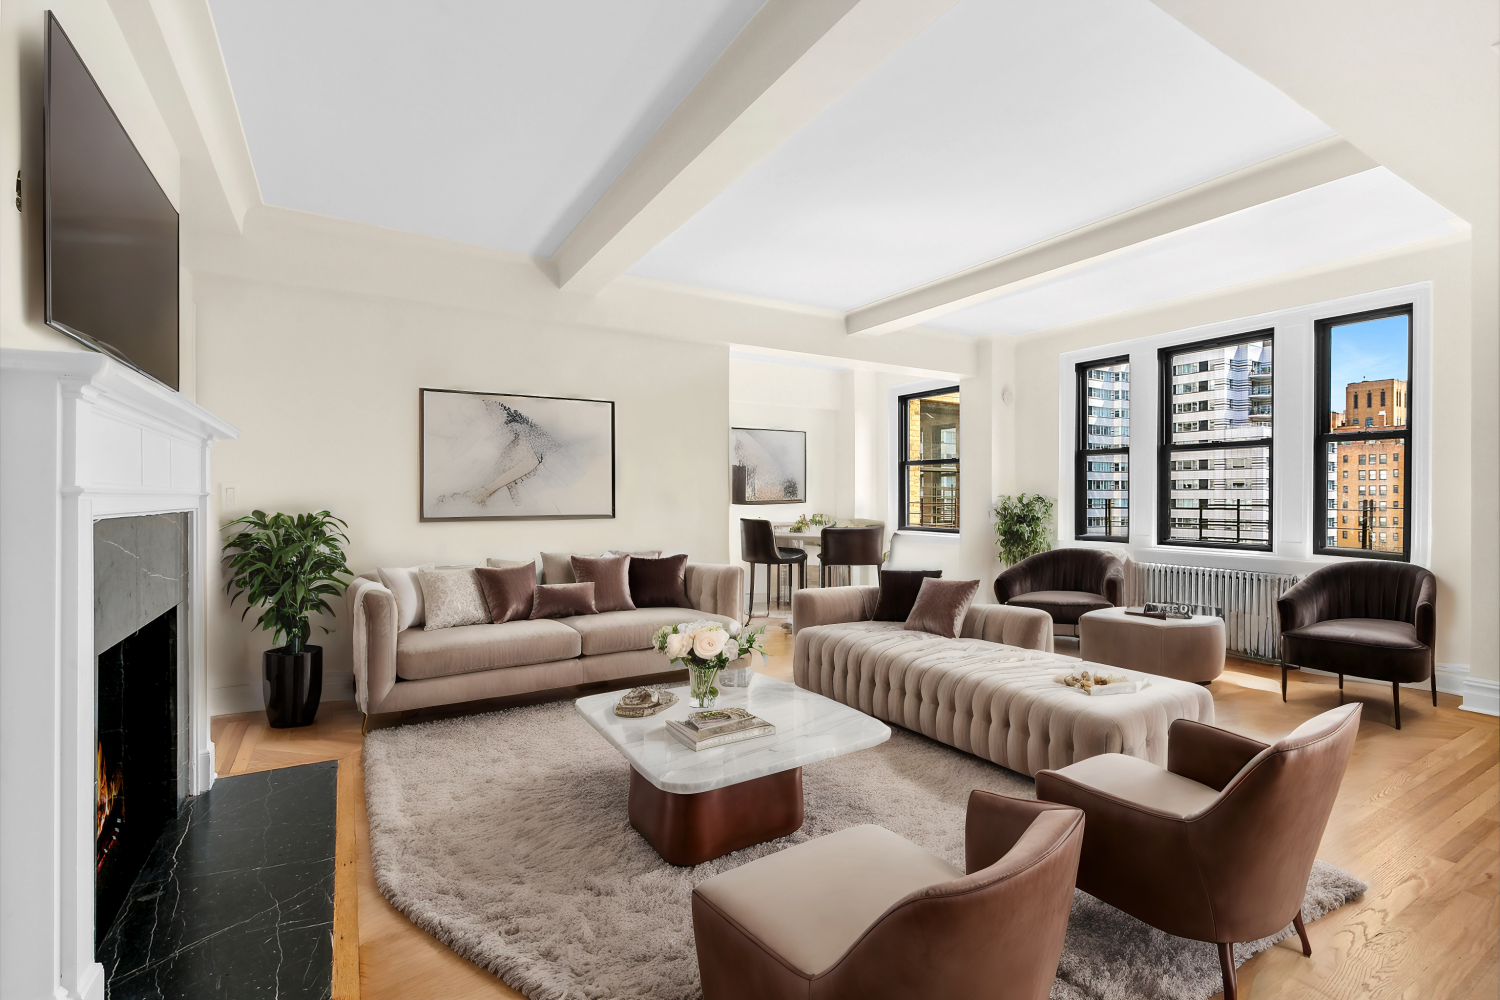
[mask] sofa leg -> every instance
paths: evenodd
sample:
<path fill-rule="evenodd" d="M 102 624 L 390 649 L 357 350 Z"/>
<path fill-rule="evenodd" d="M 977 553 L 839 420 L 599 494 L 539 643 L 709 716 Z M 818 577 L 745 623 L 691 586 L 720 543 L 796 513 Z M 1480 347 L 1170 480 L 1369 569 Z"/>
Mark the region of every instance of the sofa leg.
<path fill-rule="evenodd" d="M 1236 973 L 1235 969 L 1232 943 L 1218 943 L 1218 948 L 1224 989 L 1223 994 L 1224 1000 L 1237 1000 Z"/>
<path fill-rule="evenodd" d="M 1294 919 L 1293 923 L 1301 941 L 1304 957 L 1311 957 L 1312 951 L 1309 939 L 1306 930 L 1300 908 Z"/>
<path fill-rule="evenodd" d="M 1392 681 L 1393 697 L 1394 721 L 1394 728 L 1400 731 L 1401 727 L 1399 692 L 1399 682 Z"/>

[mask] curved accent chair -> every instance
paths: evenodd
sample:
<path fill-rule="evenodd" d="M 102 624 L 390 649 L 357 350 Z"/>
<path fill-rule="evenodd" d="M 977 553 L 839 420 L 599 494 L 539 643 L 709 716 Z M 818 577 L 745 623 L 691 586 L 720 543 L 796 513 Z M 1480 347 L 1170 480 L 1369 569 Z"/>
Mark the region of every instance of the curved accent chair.
<path fill-rule="evenodd" d="M 1317 851 L 1358 732 L 1360 706 L 1352 703 L 1315 717 L 1272 746 L 1213 727 L 1179 718 L 1169 729 L 1167 769 L 1121 753 L 1093 756 L 1056 771 L 1044 770 L 1035 775 L 1038 799 L 1075 806 L 1085 812 L 1086 824 L 1077 887 L 1167 933 L 1218 945 L 1226 1000 L 1236 1000 L 1233 944 L 1272 935 L 1294 924 L 1307 957 L 1312 954 L 1300 911 Z"/>
<path fill-rule="evenodd" d="M 1119 555 L 1106 550 L 1068 547 L 1056 549 L 1030 556 L 1002 572 L 995 581 L 994 590 L 998 602 L 1046 611 L 1053 618 L 1055 635 L 1076 635 L 1079 620 L 1086 612 L 1122 605 L 1124 578 L 1123 561 Z"/>
<path fill-rule="evenodd" d="M 804 549 L 793 547 L 780 547 L 776 545 L 775 533 L 770 520 L 741 518 L 741 559 L 750 565 L 749 585 L 746 590 L 747 596 L 746 619 L 752 615 L 756 565 L 763 564 L 767 566 L 766 594 L 767 614 L 772 610 L 772 576 L 776 576 L 778 585 L 781 565 L 789 565 L 797 567 L 800 577 L 799 584 L 805 588 L 805 571 L 807 554 Z M 776 590 L 776 599 L 779 604 L 780 594 L 779 585 Z"/>
<path fill-rule="evenodd" d="M 873 825 L 856 826 L 785 849 L 699 883 L 692 895 L 693 922 L 704 1000 L 830 1000 L 979 997 L 1046 1000 L 1058 969 L 1085 825 L 1078 809 L 975 790 L 967 803 L 966 873 L 889 831 Z"/>
<path fill-rule="evenodd" d="M 1438 704 L 1434 661 L 1436 580 L 1432 572 L 1413 564 L 1379 561 L 1353 560 L 1317 569 L 1286 592 L 1277 603 L 1282 634 L 1281 677 L 1282 699 L 1287 700 L 1287 670 L 1308 667 L 1338 673 L 1341 702 L 1345 674 L 1391 682 L 1395 729 L 1401 729 L 1399 690 L 1401 683 L 1430 680 L 1433 706 Z"/>
<path fill-rule="evenodd" d="M 874 565 L 878 570 L 884 561 L 884 524 L 876 524 L 867 526 L 847 527 L 824 527 L 820 533 L 819 558 L 819 587 L 829 587 L 827 570 L 842 566 L 857 566 Z"/>

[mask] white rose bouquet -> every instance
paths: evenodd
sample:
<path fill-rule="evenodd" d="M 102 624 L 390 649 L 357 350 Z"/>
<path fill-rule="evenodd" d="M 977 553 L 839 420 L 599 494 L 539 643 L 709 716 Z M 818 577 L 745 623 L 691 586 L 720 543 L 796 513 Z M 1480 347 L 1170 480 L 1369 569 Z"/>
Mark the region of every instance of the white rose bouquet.
<path fill-rule="evenodd" d="M 687 667 L 690 674 L 690 706 L 697 708 L 711 708 L 719 693 L 714 684 L 717 674 L 731 662 L 761 649 L 760 638 L 764 628 L 741 632 L 739 625 L 700 620 L 662 627 L 653 638 L 654 647 L 672 661 Z"/>

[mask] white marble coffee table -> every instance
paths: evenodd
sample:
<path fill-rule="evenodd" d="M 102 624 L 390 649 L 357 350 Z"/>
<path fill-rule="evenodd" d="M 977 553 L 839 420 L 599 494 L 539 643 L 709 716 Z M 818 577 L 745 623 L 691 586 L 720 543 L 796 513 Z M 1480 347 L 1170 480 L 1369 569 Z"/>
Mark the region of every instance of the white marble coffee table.
<path fill-rule="evenodd" d="M 742 707 L 777 726 L 777 734 L 698 751 L 680 744 L 665 731 L 664 720 L 688 717 L 687 687 L 673 689 L 680 701 L 662 713 L 641 719 L 619 718 L 612 711 L 622 692 L 613 691 L 576 700 L 577 711 L 632 765 L 628 815 L 632 824 L 666 861 L 681 865 L 698 864 L 741 848 L 795 832 L 803 823 L 801 766 L 880 744 L 890 738 L 890 727 L 866 714 L 790 684 L 757 674 L 747 688 L 722 688 L 716 707 Z"/>

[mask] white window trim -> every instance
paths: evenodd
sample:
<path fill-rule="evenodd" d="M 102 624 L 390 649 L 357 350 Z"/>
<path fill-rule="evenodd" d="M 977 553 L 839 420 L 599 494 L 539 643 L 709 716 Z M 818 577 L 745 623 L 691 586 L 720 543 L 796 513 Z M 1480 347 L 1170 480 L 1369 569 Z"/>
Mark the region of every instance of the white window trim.
<path fill-rule="evenodd" d="M 1057 524 L 1074 523 L 1074 466 L 1077 423 L 1076 365 L 1098 358 L 1129 355 L 1131 366 L 1132 394 L 1131 435 L 1131 531 L 1128 543 L 1075 540 L 1065 531 L 1062 545 L 1125 550 L 1138 561 L 1301 573 L 1351 557 L 1313 556 L 1313 463 L 1315 328 L 1317 320 L 1407 304 L 1413 307 L 1411 383 L 1417 394 L 1416 405 L 1409 410 L 1416 453 L 1407 487 L 1416 503 L 1417 521 L 1409 526 L 1412 564 L 1431 565 L 1432 348 L 1430 282 L 1423 282 L 1121 342 L 1115 342 L 1059 355 L 1059 468 Z M 1276 408 L 1273 433 L 1273 547 L 1270 553 L 1157 545 L 1157 443 L 1160 419 L 1158 351 L 1162 348 L 1266 328 L 1274 329 Z"/>
<path fill-rule="evenodd" d="M 957 386 L 962 395 L 962 381 L 956 377 L 949 378 L 929 379 L 889 386 L 887 390 L 887 410 L 889 451 L 888 457 L 890 473 L 887 477 L 888 502 L 887 510 L 891 512 L 890 529 L 892 533 L 903 532 L 929 539 L 951 538 L 956 545 L 961 533 L 901 528 L 903 517 L 901 483 L 904 442 L 901 438 L 901 422 L 898 402 L 900 397 L 942 388 Z M 959 453 L 961 463 L 964 447 L 961 421 Z M 962 478 L 960 484 L 960 510 L 962 507 Z"/>

